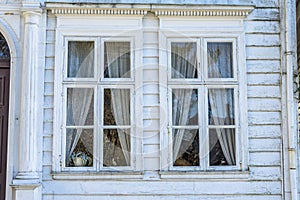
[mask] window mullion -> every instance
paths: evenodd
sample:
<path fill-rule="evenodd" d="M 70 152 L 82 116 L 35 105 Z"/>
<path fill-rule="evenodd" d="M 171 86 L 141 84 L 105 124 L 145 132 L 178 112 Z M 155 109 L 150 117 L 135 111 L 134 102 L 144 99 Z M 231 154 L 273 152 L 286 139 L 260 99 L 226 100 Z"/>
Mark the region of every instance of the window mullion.
<path fill-rule="evenodd" d="M 202 170 L 206 170 L 208 166 L 208 157 L 209 153 L 208 144 L 209 143 L 208 136 L 208 131 L 207 127 L 208 119 L 207 120 L 208 112 L 207 114 L 208 110 L 207 92 L 206 88 L 203 84 L 199 89 L 202 95 L 200 99 L 200 110 L 199 115 L 201 120 L 199 123 L 201 124 L 200 133 L 200 140 L 201 160 L 201 164 L 200 166 Z M 200 113 L 205 113 L 201 115 Z"/>

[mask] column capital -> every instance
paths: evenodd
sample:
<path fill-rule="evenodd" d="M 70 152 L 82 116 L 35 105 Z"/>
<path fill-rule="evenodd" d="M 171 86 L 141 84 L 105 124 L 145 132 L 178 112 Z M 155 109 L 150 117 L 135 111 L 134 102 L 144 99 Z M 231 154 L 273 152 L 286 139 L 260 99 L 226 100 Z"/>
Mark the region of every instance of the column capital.
<path fill-rule="evenodd" d="M 41 15 L 41 10 L 24 10 L 22 14 L 23 14 L 25 20 L 25 24 L 39 24 L 39 22 Z"/>

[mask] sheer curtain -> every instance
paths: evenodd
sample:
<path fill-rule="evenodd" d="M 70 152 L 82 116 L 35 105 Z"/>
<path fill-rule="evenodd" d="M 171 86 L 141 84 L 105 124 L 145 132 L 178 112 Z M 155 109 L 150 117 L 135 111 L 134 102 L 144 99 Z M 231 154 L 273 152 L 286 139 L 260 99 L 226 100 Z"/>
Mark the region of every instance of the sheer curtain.
<path fill-rule="evenodd" d="M 172 43 L 172 78 L 194 78 L 196 73 L 196 66 L 197 61 L 196 56 L 196 47 L 195 43 Z M 183 126 L 188 124 L 193 89 L 173 89 L 172 92 L 173 96 L 172 115 L 173 126 L 176 125 L 183 125 Z M 184 136 L 185 129 L 174 129 L 173 153 L 173 163 L 180 157 L 180 152 L 181 146 Z"/>
<path fill-rule="evenodd" d="M 106 42 L 106 52 L 108 67 L 108 76 L 112 78 L 124 78 L 128 72 L 128 63 L 130 63 L 129 58 L 125 54 L 130 50 L 128 42 Z M 130 89 L 111 89 L 112 104 L 114 117 L 117 125 L 130 125 Z M 126 161 L 126 165 L 130 165 L 130 129 L 118 129 L 118 134 L 123 153 Z"/>
<path fill-rule="evenodd" d="M 82 42 L 72 42 L 69 45 L 69 69 L 72 68 L 74 73 L 76 73 L 76 77 L 84 78 L 89 77 L 93 77 L 94 47 L 93 43 L 89 42 L 86 43 Z M 68 97 L 68 104 L 72 104 L 68 107 L 67 114 L 68 118 L 71 117 L 75 126 L 84 126 L 87 118 L 93 97 L 94 91 L 90 88 L 67 88 L 73 90 Z M 66 152 L 68 160 L 74 151 L 82 134 L 83 128 L 77 128 L 75 134 L 70 134 L 66 141 Z"/>
<path fill-rule="evenodd" d="M 223 88 L 216 89 L 208 89 L 210 108 L 211 106 L 211 113 L 214 125 L 234 125 L 234 120 L 233 89 Z M 231 51 L 231 45 L 225 45 L 229 43 L 210 43 L 208 46 L 208 61 L 209 71 L 210 77 L 217 78 L 228 78 L 232 76 L 231 72 L 222 71 L 222 69 L 232 69 Z M 236 154 L 235 143 L 235 134 L 234 129 L 228 128 L 217 128 L 216 130 L 219 141 L 224 155 L 228 165 L 235 165 L 236 163 L 235 152 Z"/>

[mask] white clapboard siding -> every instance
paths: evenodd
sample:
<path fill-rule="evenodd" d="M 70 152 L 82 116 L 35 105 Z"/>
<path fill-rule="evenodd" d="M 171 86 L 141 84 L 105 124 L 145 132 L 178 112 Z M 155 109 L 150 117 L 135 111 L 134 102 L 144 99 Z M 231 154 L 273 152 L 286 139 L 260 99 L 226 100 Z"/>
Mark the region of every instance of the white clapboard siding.
<path fill-rule="evenodd" d="M 269 73 L 265 74 L 248 74 L 248 85 L 278 85 L 280 82 L 280 74 L 278 73 L 274 74 Z"/>
<path fill-rule="evenodd" d="M 278 8 L 280 5 L 280 0 L 255 0 L 251 1 L 258 7 L 260 7 L 273 8 L 271 7 Z"/>
<path fill-rule="evenodd" d="M 51 180 L 52 178 L 51 174 L 52 168 L 52 156 L 53 134 L 53 114 L 54 100 L 53 102 L 54 96 L 54 71 L 55 47 L 54 49 L 55 43 L 55 35 L 56 19 L 54 16 L 48 15 L 46 25 L 46 52 L 45 65 L 45 69 L 44 104 L 44 121 L 43 144 L 43 157 L 42 161 L 43 165 L 42 168 L 43 172 L 42 176 L 42 180 Z"/>
<path fill-rule="evenodd" d="M 280 59 L 280 48 L 278 47 L 247 47 L 246 50 L 247 56 L 246 54 L 247 59 L 256 59 L 263 60 Z"/>
<path fill-rule="evenodd" d="M 265 137 L 274 138 L 280 138 L 281 134 L 281 126 L 279 125 L 275 125 L 271 124 L 273 125 L 249 125 L 248 129 L 249 137 L 256 138 L 267 138 Z"/>
<path fill-rule="evenodd" d="M 247 20 L 268 20 L 266 21 L 273 20 L 278 20 L 279 16 L 279 10 L 276 8 L 256 8 L 247 18 Z"/>
<path fill-rule="evenodd" d="M 280 111 L 281 109 L 281 103 L 280 99 L 276 98 L 262 98 L 264 99 L 258 98 L 248 98 L 248 110 L 251 111 Z"/>
<path fill-rule="evenodd" d="M 280 25 L 278 21 L 246 21 L 245 23 L 245 27 L 246 33 L 266 33 L 270 34 L 279 33 L 280 31 Z"/>
<path fill-rule="evenodd" d="M 143 111 L 144 121 L 143 125 L 144 131 L 143 135 L 145 139 L 143 142 L 144 145 L 143 150 L 144 166 L 144 170 L 149 171 L 154 171 L 159 170 L 160 166 L 159 135 L 159 115 L 159 96 L 158 83 L 159 77 L 158 75 L 159 71 L 158 65 L 159 61 L 158 40 L 158 33 L 157 29 L 159 24 L 158 19 L 153 15 L 148 15 L 143 18 L 144 31 L 143 34 L 143 60 L 145 67 L 143 65 L 143 84 L 145 85 L 143 88 Z"/>
<path fill-rule="evenodd" d="M 250 167 L 251 179 L 258 180 L 281 180 L 282 178 L 281 172 L 281 168 L 278 166 L 263 166 L 265 167 L 260 166 L 258 167 L 252 166 Z"/>
<path fill-rule="evenodd" d="M 250 73 L 268 73 L 272 72 L 275 73 L 275 72 L 279 73 L 280 71 L 280 60 L 247 60 L 247 72 Z M 279 38 L 278 39 L 279 41 Z"/>
<path fill-rule="evenodd" d="M 248 86 L 248 97 L 254 97 L 261 98 L 272 97 L 279 98 L 281 97 L 280 88 L 279 86 Z"/>
<path fill-rule="evenodd" d="M 258 125 L 275 124 L 281 124 L 281 113 L 279 112 L 248 112 L 248 120 L 250 125 Z"/>
<path fill-rule="evenodd" d="M 261 46 L 263 47 L 268 46 L 279 46 L 280 44 L 280 35 L 278 34 L 265 34 L 260 33 L 256 34 L 247 34 L 246 37 L 246 46 Z"/>

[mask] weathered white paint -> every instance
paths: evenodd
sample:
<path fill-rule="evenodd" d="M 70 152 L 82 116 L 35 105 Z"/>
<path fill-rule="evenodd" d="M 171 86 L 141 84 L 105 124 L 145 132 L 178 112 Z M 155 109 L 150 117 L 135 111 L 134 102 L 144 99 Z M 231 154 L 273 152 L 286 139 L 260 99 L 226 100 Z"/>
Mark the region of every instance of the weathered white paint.
<path fill-rule="evenodd" d="M 16 199 L 24 198 L 38 200 L 42 198 L 40 190 L 41 190 L 38 171 L 38 138 L 37 131 L 39 130 L 38 125 L 40 116 L 38 112 L 40 99 L 38 99 L 39 91 L 39 80 L 38 76 L 40 76 L 38 55 L 39 43 L 39 36 L 40 12 L 27 11 L 23 13 L 24 20 L 23 53 L 22 75 L 20 119 L 19 149 L 18 166 L 18 173 L 13 181 L 14 193 Z"/>
<path fill-rule="evenodd" d="M 287 87 L 283 84 L 280 72 L 283 70 L 282 49 L 285 44 L 285 40 L 281 35 L 281 29 L 280 10 L 281 0 L 261 0 L 245 1 L 241 0 L 203 1 L 202 4 L 234 4 L 238 7 L 242 5 L 254 5 L 256 9 L 240 22 L 234 17 L 213 17 L 193 16 L 192 12 L 178 12 L 183 9 L 178 4 L 200 3 L 192 0 L 177 2 L 170 0 L 164 2 L 173 4 L 173 8 L 167 6 L 157 5 L 162 9 L 157 9 L 159 18 L 153 14 L 140 13 L 141 20 L 135 20 L 133 15 L 109 15 L 109 22 L 101 19 L 101 15 L 60 15 L 60 20 L 50 13 L 46 14 L 45 21 L 41 21 L 39 30 L 45 29 L 46 33 L 44 41 L 46 48 L 41 47 L 46 53 L 45 57 L 40 50 L 38 56 L 46 60 L 38 65 L 44 69 L 45 76 L 44 85 L 44 96 L 37 97 L 39 102 L 44 104 L 43 114 L 39 115 L 43 121 L 43 131 L 37 133 L 43 142 L 37 142 L 43 157 L 41 163 L 43 191 L 34 190 L 43 196 L 43 200 L 112 199 L 195 199 L 215 200 L 221 198 L 227 200 L 282 200 L 286 192 L 286 199 L 290 199 L 289 188 L 283 190 L 283 179 L 286 183 L 291 179 L 281 170 L 287 166 L 287 162 L 283 162 L 282 155 L 287 156 L 287 148 L 282 148 L 283 138 L 286 134 L 282 128 L 287 122 L 283 114 L 286 108 L 284 93 Z M 66 27 L 71 30 L 68 34 L 75 32 L 79 37 L 87 34 L 78 29 L 78 22 L 89 31 L 90 35 L 97 36 L 99 32 L 108 32 L 123 25 L 123 20 L 129 20 L 127 26 L 123 26 L 124 30 L 136 27 L 144 33 L 141 39 L 141 80 L 142 84 L 140 90 L 142 94 L 141 102 L 137 107 L 143 115 L 141 128 L 143 155 L 141 159 L 144 175 L 129 175 L 124 174 L 116 175 L 80 175 L 64 174 L 52 176 L 52 166 L 56 159 L 53 152 L 53 145 L 59 145 L 52 137 L 58 133 L 57 129 L 53 129 L 53 119 L 58 116 L 52 111 L 58 106 L 54 101 L 55 91 L 54 79 L 56 78 L 55 72 L 58 67 L 55 63 L 56 59 L 55 54 L 57 41 L 55 37 L 57 28 Z M 199 37 L 221 33 L 230 37 L 234 31 L 241 32 L 245 31 L 245 61 L 242 65 L 245 76 L 245 95 L 244 100 L 246 107 L 245 115 L 248 122 L 247 132 L 248 136 L 245 140 L 250 146 L 245 149 L 249 158 L 249 170 L 235 175 L 225 172 L 221 175 L 215 172 L 185 173 L 159 173 L 163 160 L 161 154 L 163 142 L 159 139 L 162 133 L 160 121 L 168 113 L 160 112 L 160 108 L 164 108 L 164 104 L 161 100 L 161 92 L 159 70 L 159 61 L 165 58 L 159 53 L 160 40 L 158 27 L 175 31 L 167 34 L 175 36 L 179 33 L 188 37 Z M 18 0 L 0 1 L 0 22 L 11 29 L 16 37 L 21 39 L 24 35 L 20 7 L 27 4 L 19 4 Z M 10 165 L 11 174 L 8 178 L 9 184 L 17 172 L 16 166 L 20 164 L 16 151 L 11 151 L 14 158 Z M 146 5 L 134 4 L 134 7 L 146 8 L 154 12 L 145 0 Z M 118 1 L 118 6 L 128 8 L 127 1 Z M 15 149 L 15 142 L 18 137 L 14 136 L 9 148 Z M 18 191 L 15 196 L 16 200 L 24 198 Z M 227 26 L 232 29 L 224 32 L 221 28 Z M 165 11 L 173 9 L 170 15 L 165 16 Z M 15 115 L 11 120 L 11 126 L 16 126 L 14 122 Z M 95 20 L 85 23 L 91 17 Z M 171 16 L 175 14 L 191 16 Z M 244 29 L 240 28 L 244 19 Z M 57 3 L 57 7 L 64 5 Z M 14 74 L 21 73 L 17 70 Z M 15 58 L 21 63 L 21 59 Z M 209 28 L 213 30 L 208 33 Z M 138 3 L 133 1 L 129 3 Z"/>

